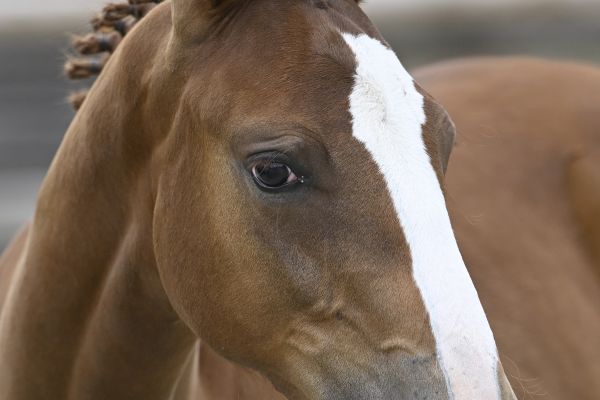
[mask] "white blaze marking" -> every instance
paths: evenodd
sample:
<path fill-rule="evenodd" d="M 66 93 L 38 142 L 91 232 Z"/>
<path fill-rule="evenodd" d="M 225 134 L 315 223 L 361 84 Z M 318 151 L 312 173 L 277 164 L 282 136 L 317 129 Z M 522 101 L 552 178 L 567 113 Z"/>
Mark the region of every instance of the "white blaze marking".
<path fill-rule="evenodd" d="M 403 67 L 394 53 L 380 42 L 366 35 L 342 34 L 345 40 L 355 54 L 357 63 L 355 82 L 350 99 L 350 109 L 353 119 L 353 134 L 368 149 L 384 177 L 411 252 L 414 278 L 429 314 L 437 348 L 437 356 L 446 378 L 450 398 L 458 400 L 487 400 L 498 399 L 500 395 L 497 374 L 498 357 L 494 338 L 476 291 L 462 259 L 454 236 L 442 191 L 422 137 L 422 127 L 426 121 L 423 96 L 417 91 L 413 79 Z"/>

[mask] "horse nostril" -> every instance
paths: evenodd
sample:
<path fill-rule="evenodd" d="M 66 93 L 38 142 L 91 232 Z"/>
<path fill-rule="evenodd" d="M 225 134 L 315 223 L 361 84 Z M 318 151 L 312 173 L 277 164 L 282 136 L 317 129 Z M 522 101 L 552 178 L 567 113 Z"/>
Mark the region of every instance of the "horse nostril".
<path fill-rule="evenodd" d="M 345 320 L 345 317 L 341 311 L 337 311 L 335 314 L 335 319 L 339 321 L 341 321 Z"/>

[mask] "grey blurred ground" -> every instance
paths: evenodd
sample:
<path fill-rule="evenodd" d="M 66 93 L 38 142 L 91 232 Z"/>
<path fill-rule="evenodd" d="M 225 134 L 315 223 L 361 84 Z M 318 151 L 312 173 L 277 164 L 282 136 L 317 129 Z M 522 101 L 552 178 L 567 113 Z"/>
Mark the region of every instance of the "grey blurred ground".
<path fill-rule="evenodd" d="M 67 50 L 67 32 L 86 31 L 83 19 L 78 22 L 58 22 L 30 25 L 0 23 L 0 250 L 4 247 L 19 225 L 31 215 L 37 189 L 68 125 L 73 114 L 64 99 L 74 87 L 61 77 L 62 53 Z M 600 4 L 581 7 L 550 5 L 527 9 L 522 7 L 516 11 L 498 10 L 479 12 L 460 10 L 411 13 L 393 13 L 381 14 L 376 20 L 384 35 L 396 50 L 404 64 L 411 67 L 446 58 L 476 54 L 529 54 L 549 57 L 578 59 L 600 63 Z"/>

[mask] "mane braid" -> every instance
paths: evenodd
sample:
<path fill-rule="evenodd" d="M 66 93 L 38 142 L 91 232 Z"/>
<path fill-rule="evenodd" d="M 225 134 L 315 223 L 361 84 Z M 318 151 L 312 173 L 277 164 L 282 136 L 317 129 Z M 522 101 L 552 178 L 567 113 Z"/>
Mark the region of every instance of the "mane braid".
<path fill-rule="evenodd" d="M 159 3 L 164 0 L 129 0 L 125 3 L 112 3 L 105 6 L 102 11 L 92 18 L 90 22 L 93 32 L 83 36 L 73 36 L 72 41 L 73 53 L 68 55 L 64 67 L 65 74 L 69 79 L 76 80 L 94 77 L 100 73 L 110 57 L 123 38 L 133 27 L 136 23 L 144 17 Z M 79 109 L 85 100 L 87 92 L 85 90 L 70 94 L 69 101 L 75 110 Z"/>

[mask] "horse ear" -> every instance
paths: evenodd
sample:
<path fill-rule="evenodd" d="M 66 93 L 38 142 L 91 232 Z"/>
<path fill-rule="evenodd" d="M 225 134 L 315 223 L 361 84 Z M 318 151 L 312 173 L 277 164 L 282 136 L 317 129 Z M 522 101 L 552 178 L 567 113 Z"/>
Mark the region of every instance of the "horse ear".
<path fill-rule="evenodd" d="M 218 9 L 227 0 L 172 0 L 172 22 L 175 35 L 180 39 L 186 39 L 202 37 L 206 34 L 210 21 L 214 15 L 214 11 Z"/>
<path fill-rule="evenodd" d="M 444 174 L 446 173 L 451 153 L 455 143 L 456 131 L 455 125 L 451 118 L 445 109 L 430 97 L 426 105 L 427 123 L 426 129 L 432 133 L 431 141 L 428 146 L 432 157 L 436 158 L 440 165 Z"/>
<path fill-rule="evenodd" d="M 440 127 L 440 152 L 441 162 L 444 174 L 446 173 L 451 153 L 453 149 L 455 143 L 456 135 L 456 128 L 454 123 L 448 113 L 444 111 L 444 113 Z"/>

